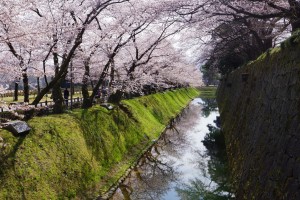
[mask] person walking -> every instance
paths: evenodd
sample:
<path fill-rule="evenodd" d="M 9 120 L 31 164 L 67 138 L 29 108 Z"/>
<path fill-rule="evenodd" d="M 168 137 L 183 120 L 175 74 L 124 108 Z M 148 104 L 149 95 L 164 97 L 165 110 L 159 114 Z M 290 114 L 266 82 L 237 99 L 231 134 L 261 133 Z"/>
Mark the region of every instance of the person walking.
<path fill-rule="evenodd" d="M 65 88 L 64 93 L 64 97 L 66 106 L 68 107 L 68 104 L 69 92 L 67 88 Z"/>

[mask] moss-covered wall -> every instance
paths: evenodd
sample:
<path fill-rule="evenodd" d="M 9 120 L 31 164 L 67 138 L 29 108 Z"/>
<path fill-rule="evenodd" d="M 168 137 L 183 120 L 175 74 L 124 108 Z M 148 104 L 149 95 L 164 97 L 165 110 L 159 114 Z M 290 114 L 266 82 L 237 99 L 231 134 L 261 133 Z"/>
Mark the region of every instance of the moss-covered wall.
<path fill-rule="evenodd" d="M 257 60 L 246 65 L 233 72 L 223 79 L 217 93 L 217 97 L 220 110 L 222 124 L 222 128 L 225 134 L 228 155 L 232 172 L 234 184 L 236 188 L 237 199 L 258 199 L 271 200 L 281 199 L 292 200 L 300 199 L 300 83 L 300 37 L 299 34 L 292 37 L 277 48 L 271 50 L 260 56 Z"/>
<path fill-rule="evenodd" d="M 66 114 L 47 116 L 33 119 L 28 122 L 33 129 L 26 137 L 14 137 L 11 133 L 0 129 L 0 199 L 67 199 L 71 198 L 84 199 L 94 199 L 112 186 L 137 159 L 145 149 L 151 145 L 154 140 L 158 138 L 170 119 L 175 117 L 189 102 L 193 98 L 200 94 L 197 90 L 191 88 L 150 95 L 130 100 L 122 101 L 122 107 L 109 111 L 99 106 L 94 107 L 88 110 L 75 110 Z"/>

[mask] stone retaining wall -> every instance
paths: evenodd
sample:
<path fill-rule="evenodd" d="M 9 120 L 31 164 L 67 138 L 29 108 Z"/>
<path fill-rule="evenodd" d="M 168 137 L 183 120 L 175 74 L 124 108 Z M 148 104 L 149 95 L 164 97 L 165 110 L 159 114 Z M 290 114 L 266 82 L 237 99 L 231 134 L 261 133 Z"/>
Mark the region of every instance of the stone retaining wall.
<path fill-rule="evenodd" d="M 228 155 L 232 172 L 233 181 L 235 186 L 237 199 L 261 199 L 266 200 L 285 199 L 287 200 L 300 199 L 300 84 L 300 44 L 298 37 L 298 42 L 294 43 L 288 48 L 280 48 L 274 49 L 264 54 L 255 61 L 237 70 L 223 78 L 218 90 L 217 98 L 220 110 L 222 126 L 225 135 Z"/>

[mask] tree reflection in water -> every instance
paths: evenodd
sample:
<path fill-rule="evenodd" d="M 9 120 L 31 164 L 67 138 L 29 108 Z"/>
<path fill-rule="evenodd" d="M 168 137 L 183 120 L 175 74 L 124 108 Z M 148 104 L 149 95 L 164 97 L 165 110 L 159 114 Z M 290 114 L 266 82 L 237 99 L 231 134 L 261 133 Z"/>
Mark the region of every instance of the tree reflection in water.
<path fill-rule="evenodd" d="M 169 183 L 179 182 L 180 172 L 176 168 L 174 162 L 182 156 L 182 149 L 186 148 L 189 144 L 184 134 L 180 134 L 182 130 L 194 125 L 195 121 L 186 119 L 192 117 L 201 110 L 187 107 L 181 114 L 179 117 L 171 121 L 165 132 L 157 142 L 142 158 L 137 165 L 126 179 L 123 184 L 120 185 L 117 191 L 112 198 L 114 200 L 119 200 L 123 199 L 128 200 L 160 200 L 170 188 L 175 186 Z M 178 127 L 176 125 L 180 120 L 180 124 L 186 125 Z"/>
<path fill-rule="evenodd" d="M 124 200 L 137 199 L 146 200 L 150 199 L 156 200 L 160 198 L 168 188 L 169 182 L 176 180 L 175 172 L 172 167 L 170 167 L 168 163 L 164 163 L 156 158 L 155 154 L 152 154 L 152 152 L 148 152 L 141 160 L 139 163 L 140 167 L 135 167 L 123 184 L 119 188 L 120 192 L 115 194 L 113 199 L 126 199 Z"/>
<path fill-rule="evenodd" d="M 164 151 L 170 151 L 175 156 L 177 155 L 173 149 L 174 141 L 169 138 L 169 131 L 173 131 L 173 134 L 178 134 L 178 130 L 174 129 L 174 127 L 170 126 L 169 129 L 162 137 L 153 147 L 153 148 L 144 155 L 139 162 L 137 167 L 133 169 L 129 176 L 119 188 L 115 194 L 112 199 L 117 200 L 117 199 L 134 200 L 159 200 L 170 187 L 169 183 L 177 181 L 178 174 L 172 166 L 173 162 L 170 160 L 164 160 L 160 153 L 161 149 L 164 148 Z"/>
<path fill-rule="evenodd" d="M 235 199 L 233 193 L 232 194 L 233 189 L 230 183 L 230 172 L 228 166 L 228 162 L 226 152 L 225 139 L 220 129 L 210 124 L 208 126 L 209 131 L 202 142 L 207 149 L 204 155 L 199 152 L 199 167 L 202 171 L 203 176 L 207 177 L 212 181 L 206 185 L 201 179 L 197 178 L 193 179 L 187 184 L 182 184 L 179 188 L 178 186 L 176 190 L 182 200 L 226 200 Z M 204 161 L 206 157 L 208 161 Z M 206 162 L 207 162 L 207 167 L 205 167 Z"/>
<path fill-rule="evenodd" d="M 198 102 L 201 103 L 203 107 L 202 108 L 202 116 L 204 117 L 208 117 L 212 111 L 216 111 L 218 110 L 217 103 L 216 99 L 212 98 L 202 98 L 202 102 Z"/>
<path fill-rule="evenodd" d="M 111 199 L 114 200 L 154 200 L 198 199 L 230 199 L 230 194 L 226 188 L 231 188 L 222 180 L 227 180 L 224 169 L 223 160 L 217 159 L 219 151 L 213 148 L 209 151 L 205 152 L 206 148 L 201 141 L 205 138 L 205 134 L 207 131 L 207 124 L 212 123 L 217 115 L 216 101 L 208 99 L 197 99 L 191 103 L 189 107 L 184 111 L 179 119 L 175 119 L 168 127 L 168 129 L 151 149 L 146 153 L 123 183 L 119 187 L 114 195 Z M 210 132 L 215 131 L 211 128 Z"/>

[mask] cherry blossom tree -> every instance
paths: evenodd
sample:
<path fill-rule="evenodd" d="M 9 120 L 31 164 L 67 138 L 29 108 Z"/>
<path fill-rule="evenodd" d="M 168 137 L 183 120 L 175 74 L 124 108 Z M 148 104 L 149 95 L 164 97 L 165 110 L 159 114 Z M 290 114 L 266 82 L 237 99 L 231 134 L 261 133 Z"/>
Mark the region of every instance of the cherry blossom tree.
<path fill-rule="evenodd" d="M 38 86 L 42 76 L 45 87 L 39 90 L 38 94 L 32 104 L 36 105 L 50 90 L 55 103 L 54 110 L 58 113 L 62 111 L 63 99 L 60 84 L 71 72 L 73 78 L 82 84 L 82 91 L 84 98 L 84 107 L 91 106 L 94 98 L 106 78 L 111 79 L 111 85 L 115 78 L 126 84 L 140 88 L 144 85 L 152 82 L 163 83 L 167 85 L 186 81 L 180 79 L 184 70 L 179 69 L 188 66 L 182 62 L 173 63 L 166 61 L 183 55 L 176 51 L 169 40 L 172 36 L 180 32 L 185 25 L 185 18 L 177 14 L 189 9 L 199 10 L 201 4 L 196 1 L 184 2 L 186 1 L 165 0 L 158 2 L 154 1 L 120 0 L 110 0 L 102 1 L 98 0 L 74 1 L 43 0 L 39 1 L 35 0 L 5 0 L 0 2 L 0 47 L 1 71 L 6 71 L 11 80 L 22 78 L 24 87 L 25 102 L 29 102 L 29 86 L 34 84 L 29 83 L 28 76 L 37 78 Z M 162 71 L 166 70 L 175 69 L 172 78 Z M 93 81 L 93 89 L 92 94 L 88 94 L 88 83 Z M 191 16 L 193 12 L 184 14 Z M 72 65 L 73 71 L 69 71 Z M 132 86 L 131 90 L 135 90 Z"/>
<path fill-rule="evenodd" d="M 86 31 L 92 26 L 99 14 L 112 5 L 127 2 L 127 0 L 108 0 L 106 1 L 89 1 L 65 2 L 65 9 L 59 10 L 53 14 L 57 19 L 61 19 L 61 15 L 68 15 L 68 20 L 63 20 L 63 25 L 64 25 L 71 29 L 67 32 L 64 32 L 62 40 L 64 45 L 62 60 L 57 69 L 57 64 L 56 67 L 57 71 L 54 77 L 35 99 L 32 104 L 38 103 L 43 96 L 51 89 L 61 81 L 65 76 L 68 70 L 69 65 L 75 53 L 78 49 L 82 42 L 83 37 Z M 56 30 L 60 30 L 60 25 Z M 55 8 L 61 8 L 56 6 Z M 54 39 L 55 42 L 55 36 Z"/>
<path fill-rule="evenodd" d="M 100 31 L 103 37 L 99 38 L 100 44 L 94 44 L 91 52 L 87 55 L 84 66 L 85 66 L 85 73 L 83 78 L 83 82 L 87 83 L 88 77 L 90 77 L 90 63 L 92 56 L 96 55 L 99 59 L 99 54 L 102 54 L 102 61 L 105 60 L 97 81 L 93 88 L 92 94 L 89 97 L 86 84 L 83 84 L 84 107 L 88 107 L 91 106 L 93 100 L 105 78 L 110 78 L 110 83 L 114 82 L 115 74 L 118 74 L 119 79 L 128 87 L 130 84 L 132 91 L 137 89 L 134 87 L 138 81 L 133 75 L 137 68 L 143 68 L 151 59 L 155 59 L 164 55 L 154 55 L 155 50 L 159 49 L 165 40 L 179 31 L 180 27 L 173 28 L 175 20 L 167 18 L 163 20 L 159 17 L 163 16 L 163 12 L 158 7 L 154 7 L 147 1 L 134 1 L 130 6 L 121 8 L 115 7 L 110 9 L 111 13 L 105 13 L 106 17 L 111 16 L 109 20 L 110 24 L 117 24 L 116 28 L 110 26 L 108 33 L 105 33 L 105 29 L 109 26 L 100 20 L 97 21 L 98 25 L 98 31 Z M 116 16 L 116 10 L 112 9 L 116 9 L 120 12 Z M 130 78 L 131 82 L 126 79 Z M 130 14 L 134 10 L 134 14 Z M 81 51 L 85 53 L 89 51 Z M 121 59 L 121 63 L 117 61 Z M 120 78 L 120 74 L 122 74 L 122 78 Z"/>
<path fill-rule="evenodd" d="M 228 50 L 233 49 L 231 45 L 236 44 L 236 56 L 241 55 L 245 56 L 238 65 L 256 58 L 256 56 L 277 44 L 285 37 L 289 35 L 290 30 L 295 30 L 298 28 L 300 7 L 299 6 L 299 1 L 275 0 L 276 1 L 266 0 L 261 1 L 243 0 L 229 0 L 231 1 L 219 0 L 206 1 L 204 0 L 186 2 L 176 1 L 175 6 L 171 5 L 169 8 L 174 10 L 178 15 L 178 20 L 190 24 L 188 31 L 185 32 L 185 40 L 189 49 L 200 49 L 200 52 L 193 51 L 201 55 L 194 54 L 198 59 L 199 63 L 202 64 L 208 60 L 215 60 L 219 58 L 221 54 L 225 55 Z M 248 41 L 246 42 L 237 44 L 237 41 Z M 203 51 L 203 49 L 210 49 L 210 51 Z M 232 64 L 228 64 L 232 67 Z"/>
<path fill-rule="evenodd" d="M 289 23 L 292 27 L 293 32 L 300 27 L 300 4 L 299 0 L 245 0 L 239 1 L 235 0 L 227 1 L 222 0 L 218 0 L 220 4 L 222 4 L 229 9 L 228 15 L 233 15 L 244 18 L 248 18 L 269 19 L 278 18 L 287 20 L 288 25 Z"/>
<path fill-rule="evenodd" d="M 23 81 L 24 93 L 24 102 L 29 102 L 29 91 L 28 78 L 27 71 L 32 58 L 32 44 L 30 36 L 27 31 L 22 24 L 28 25 L 27 20 L 27 16 L 23 15 L 25 10 L 26 10 L 26 6 L 13 2 L 5 1 L 0 4 L 1 8 L 3 8 L 2 19 L 0 23 L 1 36 L 0 34 L 2 49 L 4 44 L 5 50 L 10 52 L 18 62 L 18 66 L 21 73 L 20 75 L 15 76 L 15 79 L 19 80 L 21 77 Z M 4 7 L 9 2 L 10 7 Z M 17 85 L 18 80 L 16 82 L 16 89 L 18 88 Z M 15 95 L 15 100 L 17 100 L 17 95 Z M 9 19 L 4 21 L 4 18 Z M 17 94 L 17 89 L 15 93 Z"/>
<path fill-rule="evenodd" d="M 137 12 L 134 14 L 130 14 L 134 8 L 132 4 L 129 5 L 121 7 L 117 5 L 108 11 L 104 12 L 102 18 L 97 21 L 97 26 L 93 27 L 99 32 L 99 37 L 95 36 L 94 38 L 98 38 L 98 41 L 91 43 L 91 37 L 87 37 L 85 41 L 86 41 L 87 46 L 82 45 L 82 47 L 89 50 L 82 51 L 83 55 L 88 52 L 85 56 L 84 63 L 85 73 L 84 71 L 82 90 L 83 96 L 84 98 L 83 107 L 90 107 L 92 104 L 94 98 L 98 93 L 100 87 L 107 76 L 110 68 L 112 72 L 114 71 L 113 66 L 114 60 L 116 56 L 123 47 L 132 39 L 133 33 L 138 34 L 144 30 L 152 21 L 147 18 L 137 18 Z M 98 76 L 93 78 L 97 80 L 96 81 L 91 95 L 88 94 L 87 87 L 87 82 L 90 75 L 90 67 L 94 68 L 94 74 L 98 74 Z M 94 62 L 96 55 L 98 59 L 98 63 Z M 98 65 L 97 67 L 92 67 L 91 64 Z M 88 47 L 92 44 L 92 48 Z"/>

